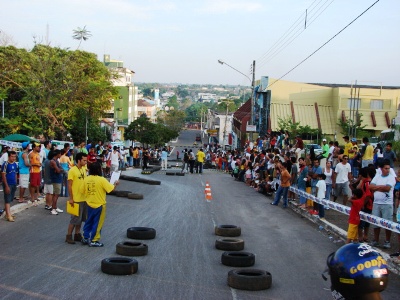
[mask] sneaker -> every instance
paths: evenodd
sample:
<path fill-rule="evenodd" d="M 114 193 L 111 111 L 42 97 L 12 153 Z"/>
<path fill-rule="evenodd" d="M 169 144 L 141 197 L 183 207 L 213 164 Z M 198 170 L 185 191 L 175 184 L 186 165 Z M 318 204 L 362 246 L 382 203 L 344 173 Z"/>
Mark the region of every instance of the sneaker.
<path fill-rule="evenodd" d="M 0 209 L 0 216 L 4 213 L 4 209 Z"/>
<path fill-rule="evenodd" d="M 372 241 L 370 244 L 370 246 L 375 247 L 379 247 L 379 245 L 380 247 L 379 242 L 375 241 Z"/>
<path fill-rule="evenodd" d="M 58 215 L 58 213 L 56 209 L 52 209 L 50 213 L 50 214 L 54 215 Z"/>
<path fill-rule="evenodd" d="M 56 211 L 59 213 L 63 213 L 63 210 L 62 210 L 58 208 L 56 208 Z"/>
<path fill-rule="evenodd" d="M 90 248 L 91 247 L 103 247 L 104 245 L 104 244 L 97 241 L 93 241 L 88 244 Z"/>
<path fill-rule="evenodd" d="M 32 206 L 37 207 L 38 203 L 37 200 L 33 200 L 35 201 L 32 201 Z"/>
<path fill-rule="evenodd" d="M 87 239 L 83 237 L 82 236 L 81 243 L 84 245 L 88 245 L 89 243 L 88 239 Z"/>
<path fill-rule="evenodd" d="M 385 249 L 390 249 L 391 247 L 391 246 L 389 241 L 385 241 L 383 247 Z"/>
<path fill-rule="evenodd" d="M 50 210 L 53 208 L 51 206 L 47 205 L 45 205 L 44 209 L 46 210 Z"/>

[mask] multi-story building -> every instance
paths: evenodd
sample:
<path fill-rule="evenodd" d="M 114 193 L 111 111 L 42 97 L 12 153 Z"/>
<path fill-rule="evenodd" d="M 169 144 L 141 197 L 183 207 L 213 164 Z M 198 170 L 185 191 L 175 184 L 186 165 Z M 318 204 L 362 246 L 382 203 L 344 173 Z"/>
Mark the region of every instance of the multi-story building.
<path fill-rule="evenodd" d="M 253 103 L 254 109 L 253 115 L 258 132 L 263 135 L 270 131 L 276 131 L 280 129 L 278 125 L 279 118 L 284 119 L 290 118 L 294 122 L 299 122 L 302 127 L 308 125 L 314 129 L 320 129 L 323 136 L 333 140 L 337 139 L 341 142 L 342 129 L 339 124 L 341 120 L 350 124 L 357 124 L 361 120 L 361 125 L 366 127 L 363 129 L 369 131 L 369 136 L 378 136 L 381 131 L 390 128 L 394 121 L 400 101 L 400 87 L 377 85 L 368 85 L 360 83 L 346 84 L 339 84 L 301 83 L 282 80 L 276 81 L 265 77 L 258 81 L 256 96 Z M 246 124 L 250 119 L 251 100 L 250 100 L 235 112 L 234 120 L 235 134 L 242 145 L 248 137 L 246 133 Z"/>
<path fill-rule="evenodd" d="M 133 76 L 135 72 L 123 66 L 123 61 L 110 59 L 110 55 L 104 55 L 104 65 L 117 74 L 116 78 L 112 80 L 113 85 L 118 88 L 118 98 L 112 100 L 113 102 L 111 112 L 113 116 L 114 123 L 113 134 L 114 139 L 119 139 L 123 140 L 123 133 L 125 128 L 133 121 L 138 118 L 137 100 L 138 98 L 138 89 L 133 82 Z"/>
<path fill-rule="evenodd" d="M 157 113 L 156 105 L 155 105 L 153 100 L 152 103 L 143 99 L 139 99 L 138 102 L 137 106 L 138 114 L 139 117 L 144 114 L 149 118 L 151 122 L 155 123 L 156 121 L 156 111 Z"/>

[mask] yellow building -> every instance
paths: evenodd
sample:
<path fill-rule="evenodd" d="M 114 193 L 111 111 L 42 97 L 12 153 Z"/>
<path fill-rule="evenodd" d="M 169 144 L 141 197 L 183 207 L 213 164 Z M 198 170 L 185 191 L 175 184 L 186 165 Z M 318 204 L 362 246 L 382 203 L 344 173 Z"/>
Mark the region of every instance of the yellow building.
<path fill-rule="evenodd" d="M 293 82 L 282 80 L 276 81 L 274 84 L 275 79 L 269 79 L 270 86 L 268 88 L 271 92 L 270 123 L 268 127 L 273 131 L 279 130 L 278 125 L 278 117 L 284 119 L 289 117 L 302 126 L 308 125 L 312 128 L 319 128 L 322 132 L 324 136 L 329 136 L 333 138 L 335 134 L 340 135 L 341 129 L 337 124 L 339 119 L 346 120 L 356 120 L 357 112 L 361 114 L 362 126 L 366 126 L 363 130 L 369 130 L 372 136 L 377 136 L 381 131 L 389 128 L 397 114 L 397 110 L 400 102 L 400 87 L 393 87 L 361 85 L 321 84 L 313 84 Z"/>

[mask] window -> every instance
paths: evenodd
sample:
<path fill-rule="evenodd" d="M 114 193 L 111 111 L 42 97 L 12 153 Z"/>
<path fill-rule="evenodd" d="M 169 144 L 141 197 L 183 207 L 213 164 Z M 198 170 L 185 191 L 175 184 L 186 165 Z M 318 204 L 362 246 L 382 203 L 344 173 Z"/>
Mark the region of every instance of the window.
<path fill-rule="evenodd" d="M 383 100 L 371 100 L 370 103 L 370 109 L 383 109 Z"/>
<path fill-rule="evenodd" d="M 348 101 L 348 108 L 351 109 L 359 109 L 361 104 L 361 99 L 353 98 L 349 98 Z"/>

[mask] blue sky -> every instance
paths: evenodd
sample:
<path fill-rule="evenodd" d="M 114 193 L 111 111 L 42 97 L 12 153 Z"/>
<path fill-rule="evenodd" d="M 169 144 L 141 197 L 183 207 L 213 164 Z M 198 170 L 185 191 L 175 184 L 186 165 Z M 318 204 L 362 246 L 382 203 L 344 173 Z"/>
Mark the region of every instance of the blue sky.
<path fill-rule="evenodd" d="M 92 33 L 92 37 L 81 45 L 81 49 L 96 53 L 101 61 L 104 54 L 110 54 L 111 58 L 123 60 L 124 66 L 136 71 L 134 81 L 141 82 L 235 84 L 249 85 L 249 79 L 224 65 L 217 64 L 218 58 L 251 77 L 250 66 L 256 59 L 256 79 L 265 76 L 279 78 L 313 52 L 376 1 L 374 0 L 205 0 L 201 1 L 119 0 L 0 0 L 0 31 L 12 37 L 17 46 L 30 49 L 33 45 L 33 36 L 42 41 L 46 41 L 46 26 L 49 26 L 49 41 L 52 46 L 74 49 L 78 46 L 78 41 L 72 39 L 72 30 L 84 26 Z M 282 79 L 303 82 L 350 83 L 355 80 L 362 83 L 400 86 L 400 0 L 380 0 L 377 4 L 312 57 Z M 285 48 L 273 47 L 286 32 L 290 33 L 282 43 L 292 41 Z M 305 10 L 308 9 L 308 27 L 304 30 Z M 288 30 L 297 21 L 297 25 Z M 297 39 L 291 39 L 298 34 Z"/>

